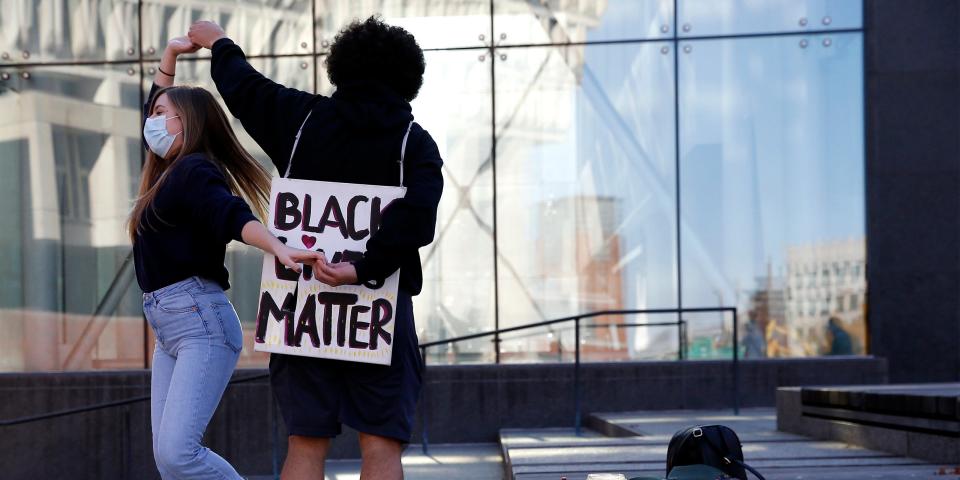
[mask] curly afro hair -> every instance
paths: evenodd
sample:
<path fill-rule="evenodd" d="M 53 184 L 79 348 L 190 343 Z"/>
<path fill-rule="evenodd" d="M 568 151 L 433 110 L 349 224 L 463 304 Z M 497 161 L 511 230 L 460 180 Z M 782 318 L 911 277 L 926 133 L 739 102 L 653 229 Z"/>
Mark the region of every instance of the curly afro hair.
<path fill-rule="evenodd" d="M 388 25 L 377 16 L 372 16 L 363 21 L 354 21 L 339 32 L 335 38 L 326 61 L 329 79 L 332 84 L 339 86 L 355 82 L 375 82 L 388 86 L 407 101 L 411 101 L 416 97 L 423 82 L 425 63 L 423 52 L 412 34 L 400 27 Z"/>

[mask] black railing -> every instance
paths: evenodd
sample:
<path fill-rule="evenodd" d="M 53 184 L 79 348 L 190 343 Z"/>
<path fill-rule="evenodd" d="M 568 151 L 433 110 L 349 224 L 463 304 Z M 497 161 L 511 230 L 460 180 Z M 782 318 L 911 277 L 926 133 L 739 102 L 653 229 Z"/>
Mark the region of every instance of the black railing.
<path fill-rule="evenodd" d="M 537 328 L 549 327 L 570 322 L 574 322 L 574 379 L 573 383 L 574 413 L 573 425 L 577 436 L 581 434 L 582 423 L 580 370 L 581 366 L 581 343 L 580 339 L 581 321 L 597 317 L 651 314 L 720 313 L 728 312 L 732 313 L 732 374 L 733 378 L 731 392 L 734 415 L 739 415 L 739 358 L 738 349 L 739 341 L 737 311 L 735 307 L 704 307 L 700 308 L 605 310 L 488 331 L 420 344 L 421 354 L 426 367 L 428 348 L 454 344 L 466 341 L 489 337 L 493 337 L 496 353 L 496 358 L 500 359 L 500 345 L 503 341 L 502 334 Z M 686 321 L 679 317 L 675 322 L 606 324 L 598 325 L 585 325 L 584 328 L 596 328 L 613 326 L 625 328 L 655 327 L 662 326 L 676 326 L 678 330 L 678 345 L 677 360 L 683 360 L 686 347 Z M 421 396 L 423 400 L 422 433 L 422 447 L 424 454 L 429 454 L 429 410 L 425 393 L 427 386 L 425 370 Z M 561 345 L 560 338 L 557 345 Z"/>
<path fill-rule="evenodd" d="M 80 414 L 107 409 L 127 406 L 148 401 L 152 398 L 149 394 L 118 400 L 88 405 L 84 406 L 6 420 L 0 420 L 0 427 L 7 427 Z M 280 470 L 278 421 L 277 414 L 277 407 L 274 397 L 270 395 L 270 406 L 271 422 L 273 426 L 273 444 L 271 448 L 273 476 L 278 479 Z M 269 378 L 269 373 L 246 376 L 229 381 L 227 387 L 238 384 Z M 129 410 L 125 410 L 124 415 L 124 429 L 127 440 L 126 444 L 130 444 L 132 433 L 130 427 Z"/>
<path fill-rule="evenodd" d="M 36 415 L 28 416 L 7 420 L 0 420 L 0 427 L 6 427 L 67 416 L 95 411 L 110 408 L 124 406 L 151 400 L 150 394 L 114 401 L 106 402 L 67 409 Z M 269 374 L 257 374 L 235 379 L 228 382 L 228 386 L 236 384 L 269 378 Z"/>

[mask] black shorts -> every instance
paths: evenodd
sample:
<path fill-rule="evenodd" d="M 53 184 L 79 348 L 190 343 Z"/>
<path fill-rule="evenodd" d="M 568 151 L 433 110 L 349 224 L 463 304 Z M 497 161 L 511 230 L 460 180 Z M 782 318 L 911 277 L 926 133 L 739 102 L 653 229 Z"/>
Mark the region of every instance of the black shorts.
<path fill-rule="evenodd" d="M 289 434 L 314 437 L 334 437 L 341 433 L 341 424 L 345 424 L 359 432 L 392 438 L 406 443 L 410 441 L 417 402 L 419 397 L 424 365 L 419 349 L 414 322 L 411 297 L 400 291 L 397 300 L 391 365 L 387 366 L 271 353 L 269 368 L 272 389 L 277 400 Z"/>

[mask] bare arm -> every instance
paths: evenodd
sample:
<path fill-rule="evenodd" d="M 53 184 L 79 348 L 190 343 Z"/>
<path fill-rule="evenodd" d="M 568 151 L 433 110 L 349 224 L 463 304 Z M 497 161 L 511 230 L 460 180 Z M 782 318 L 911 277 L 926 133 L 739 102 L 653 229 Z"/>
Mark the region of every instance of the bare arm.
<path fill-rule="evenodd" d="M 242 242 L 251 245 L 276 256 L 279 261 L 288 267 L 298 272 L 302 269 L 299 264 L 308 263 L 312 265 L 325 264 L 325 259 L 323 253 L 292 248 L 287 246 L 271 233 L 258 221 L 249 221 L 243 227 L 241 232 Z"/>
<path fill-rule="evenodd" d="M 154 77 L 154 83 L 160 87 L 167 87 L 173 85 L 176 72 L 176 60 L 179 55 L 193 53 L 199 50 L 201 47 L 191 42 L 188 37 L 183 36 L 170 39 L 167 46 L 162 55 L 159 67 Z"/>

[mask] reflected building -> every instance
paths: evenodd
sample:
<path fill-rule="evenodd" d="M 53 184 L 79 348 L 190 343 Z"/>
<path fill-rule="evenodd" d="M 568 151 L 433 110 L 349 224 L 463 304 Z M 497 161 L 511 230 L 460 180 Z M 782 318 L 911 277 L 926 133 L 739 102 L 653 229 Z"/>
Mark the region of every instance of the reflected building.
<path fill-rule="evenodd" d="M 827 320 L 832 316 L 839 319 L 842 327 L 854 338 L 854 353 L 862 353 L 866 340 L 865 312 L 867 291 L 865 265 L 865 241 L 862 237 L 810 245 L 790 247 L 787 252 L 787 324 L 796 343 L 792 350 L 795 355 L 818 355 L 825 350 Z"/>
<path fill-rule="evenodd" d="M 44 370 L 143 367 L 142 320 L 136 295 L 128 295 L 113 305 L 106 320 L 90 318 L 116 277 L 129 251 L 129 241 L 123 226 L 137 185 L 140 168 L 139 76 L 128 74 L 128 67 L 59 66 L 16 71 L 2 69 L 7 77 L 0 95 L 0 108 L 7 113 L 0 122 L 0 160 L 5 184 L 2 190 L 4 213 L 0 228 L 6 232 L 0 257 L 3 278 L 0 326 L 6 333 L 0 363 L 6 370 Z M 118 289 L 136 290 L 129 272 L 120 279 Z M 62 51 L 53 45 L 42 44 L 48 53 Z"/>
<path fill-rule="evenodd" d="M 750 304 L 746 320 L 745 337 L 741 340 L 741 344 L 747 343 L 751 334 L 751 329 L 756 328 L 758 332 L 762 336 L 766 346 L 763 350 L 764 356 L 773 358 L 790 356 L 789 352 L 790 338 L 787 332 L 788 321 L 786 311 L 785 291 L 784 278 L 773 274 L 771 267 L 768 263 L 768 270 L 766 275 L 756 279 L 757 285 L 761 287 L 750 295 Z"/>
<path fill-rule="evenodd" d="M 124 223 L 137 188 L 143 154 L 140 136 L 141 109 L 167 38 L 184 33 L 195 19 L 218 20 L 264 74 L 290 87 L 330 95 L 323 61 L 337 31 L 351 20 L 377 13 L 412 32 L 427 51 L 424 87 L 412 106 L 418 121 L 434 136 L 443 157 L 445 185 L 434 243 L 421 250 L 425 285 L 414 306 L 420 340 L 429 341 L 601 310 L 736 306 L 742 311 L 765 304 L 767 318 L 780 318 L 796 339 L 821 329 L 825 311 L 840 317 L 862 338 L 865 281 L 852 265 L 863 267 L 862 38 L 859 1 L 835 3 L 782 0 L 746 4 L 729 0 L 488 1 L 314 0 L 251 2 L 20 0 L 6 3 L 0 21 L 0 156 L 0 372 L 149 367 L 153 338 L 143 318 Z M 683 342 L 675 327 L 623 328 L 622 324 L 676 322 L 678 315 L 607 316 L 590 322 L 582 337 L 585 358 L 600 360 L 676 359 Z M 569 326 L 504 336 L 498 345 L 484 338 L 433 351 L 430 362 L 486 362 L 501 361 L 565 361 L 572 358 L 574 336 Z M 235 243 L 228 250 L 232 299 L 244 324 L 245 344 L 240 366 L 265 366 L 267 355 L 252 352 L 252 329 L 262 261 L 255 249 Z M 688 316 L 687 342 L 705 338 L 717 356 L 729 342 L 730 319 L 714 315 Z M 180 61 L 176 80 L 212 89 L 207 51 Z M 832 17 L 834 22 L 800 46 L 797 16 Z M 234 120 L 241 142 L 266 166 L 270 161 Z M 789 341 L 788 356 L 815 354 Z"/>

